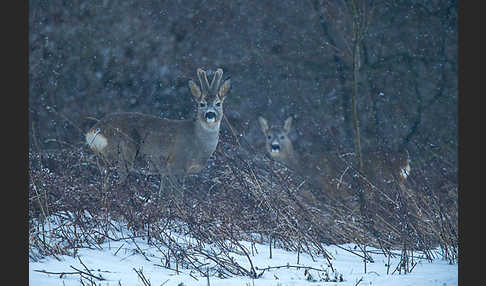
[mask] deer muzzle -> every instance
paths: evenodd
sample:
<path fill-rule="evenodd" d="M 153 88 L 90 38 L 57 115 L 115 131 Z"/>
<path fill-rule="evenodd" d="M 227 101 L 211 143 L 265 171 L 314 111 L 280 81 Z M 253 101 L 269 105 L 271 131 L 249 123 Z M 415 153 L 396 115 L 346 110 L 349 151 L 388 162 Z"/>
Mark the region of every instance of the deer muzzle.
<path fill-rule="evenodd" d="M 271 152 L 274 153 L 278 153 L 280 151 L 280 147 L 278 143 L 279 142 L 274 142 L 276 141 L 272 142 L 271 147 Z"/>
<path fill-rule="evenodd" d="M 205 118 L 208 124 L 209 123 L 214 123 L 216 120 L 216 113 L 212 111 L 209 111 L 205 113 Z"/>

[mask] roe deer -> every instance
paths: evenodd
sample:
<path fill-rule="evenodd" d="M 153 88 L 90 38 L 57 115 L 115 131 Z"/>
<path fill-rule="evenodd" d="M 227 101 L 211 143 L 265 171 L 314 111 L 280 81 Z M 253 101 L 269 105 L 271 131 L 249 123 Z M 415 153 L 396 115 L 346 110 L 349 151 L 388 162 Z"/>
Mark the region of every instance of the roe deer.
<path fill-rule="evenodd" d="M 274 159 L 282 163 L 305 176 L 309 176 L 312 182 L 331 196 L 345 198 L 351 194 L 350 184 L 345 182 L 350 177 L 346 177 L 350 168 L 358 169 L 353 166 L 354 158 L 354 153 L 344 154 L 340 154 L 333 152 L 326 152 L 316 156 L 314 155 L 303 156 L 294 150 L 293 144 L 288 135 L 292 127 L 292 117 L 287 118 L 284 123 L 283 127 L 269 125 L 266 119 L 260 116 L 258 119 L 262 131 L 266 138 L 265 148 L 268 154 Z M 362 152 L 363 160 L 363 175 L 373 184 L 378 184 L 380 187 L 387 186 L 382 183 L 388 184 L 396 182 L 401 188 L 410 173 L 410 159 L 407 151 L 399 152 L 394 152 L 382 150 L 366 150 Z M 347 159 L 345 155 L 352 155 L 351 160 Z"/>
<path fill-rule="evenodd" d="M 340 161 L 335 158 L 334 154 L 328 154 L 319 158 L 320 162 L 316 162 L 316 158 L 307 158 L 294 150 L 293 143 L 289 136 L 292 129 L 292 124 L 293 120 L 291 116 L 285 120 L 283 126 L 270 125 L 264 117 L 260 116 L 258 119 L 261 129 L 266 138 L 265 147 L 266 151 L 271 158 L 282 163 L 294 171 L 309 178 L 312 185 L 322 188 L 329 194 L 335 196 L 343 196 L 338 193 L 339 187 L 337 180 L 340 170 L 344 170 Z M 306 196 L 313 196 L 307 193 Z"/>
<path fill-rule="evenodd" d="M 283 127 L 278 126 L 270 126 L 265 118 L 260 116 L 258 120 L 262 131 L 265 136 L 266 140 L 265 146 L 268 153 L 272 158 L 284 164 L 289 168 L 298 170 L 300 163 L 300 159 L 298 155 L 294 150 L 292 142 L 290 139 L 289 134 L 291 130 L 292 124 L 292 117 L 288 117 L 285 121 Z"/>
<path fill-rule="evenodd" d="M 230 78 L 221 83 L 223 69 L 217 69 L 210 84 L 205 71 L 199 68 L 197 71 L 200 87 L 194 81 L 189 80 L 188 85 L 197 105 L 196 117 L 192 120 L 173 120 L 160 118 L 155 116 L 132 112 L 110 114 L 95 124 L 85 135 L 87 145 L 107 163 L 117 169 L 120 184 L 126 181 L 129 171 L 139 171 L 145 175 L 156 174 L 161 176 L 159 190 L 163 188 L 162 180 L 164 176 L 183 175 L 200 172 L 206 165 L 208 160 L 215 150 L 218 142 L 220 125 L 223 114 L 223 102 L 230 87 Z"/>

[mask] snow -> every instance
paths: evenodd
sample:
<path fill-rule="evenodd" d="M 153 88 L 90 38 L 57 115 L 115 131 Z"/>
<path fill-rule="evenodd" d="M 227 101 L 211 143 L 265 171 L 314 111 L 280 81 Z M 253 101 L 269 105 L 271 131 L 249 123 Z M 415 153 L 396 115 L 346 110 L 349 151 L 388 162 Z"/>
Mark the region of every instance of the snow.
<path fill-rule="evenodd" d="M 313 281 L 305 280 L 309 277 L 305 268 L 285 267 L 267 270 L 259 279 L 252 279 L 248 277 L 233 277 L 222 279 L 215 276 L 209 276 L 209 285 L 214 286 L 222 285 L 231 286 L 256 286 L 271 285 L 280 286 L 303 285 L 381 285 L 394 286 L 417 285 L 428 285 L 447 286 L 458 285 L 458 264 L 451 264 L 439 257 L 430 262 L 424 259 L 416 258 L 417 265 L 408 273 L 392 273 L 400 261 L 399 251 L 390 260 L 389 275 L 386 266 L 389 259 L 377 250 L 367 246 L 367 251 L 373 251 L 371 255 L 375 263 L 367 263 L 367 272 L 364 274 L 364 264 L 362 258 L 342 248 L 361 253 L 352 243 L 338 246 L 333 245 L 324 247 L 332 257 L 332 262 L 335 272 L 332 272 L 326 259 L 321 256 L 313 258 L 306 254 L 300 254 L 300 264 L 297 264 L 297 253 L 278 249 L 272 249 L 272 259 L 269 259 L 269 246 L 264 244 L 255 244 L 253 253 L 250 257 L 254 265 L 258 270 L 271 266 L 297 266 L 318 268 L 324 271 L 308 270 Z M 207 278 L 202 276 L 198 272 L 187 269 L 179 269 L 179 275 L 176 271 L 162 267 L 162 255 L 159 249 L 140 238 L 134 238 L 118 241 L 107 241 L 96 247 L 78 249 L 75 257 L 69 256 L 57 256 L 60 260 L 50 256 L 37 261 L 29 261 L 29 285 L 158 285 L 172 285 L 176 286 L 189 285 L 208 285 Z M 89 282 L 89 277 L 85 276 L 82 281 L 78 270 L 85 271 L 86 267 L 93 275 L 100 276 L 105 280 L 92 279 L 93 283 Z M 245 255 L 233 254 L 234 259 L 249 270 L 249 262 Z M 342 275 L 344 282 L 322 282 L 326 271 L 331 279 Z M 247 249 L 251 249 L 251 242 L 241 242 Z M 64 273 L 78 273 L 74 274 L 47 274 L 43 272 Z M 144 282 L 137 272 L 146 278 L 148 282 Z M 414 256 L 421 256 L 418 252 Z M 170 266 L 175 269 L 175 264 Z"/>

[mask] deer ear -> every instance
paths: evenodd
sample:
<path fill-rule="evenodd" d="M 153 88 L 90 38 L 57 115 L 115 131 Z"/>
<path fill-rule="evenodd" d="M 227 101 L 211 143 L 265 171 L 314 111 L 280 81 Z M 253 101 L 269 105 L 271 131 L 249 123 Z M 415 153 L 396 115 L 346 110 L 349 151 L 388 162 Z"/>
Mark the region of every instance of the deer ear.
<path fill-rule="evenodd" d="M 231 82 L 230 79 L 228 79 L 223 82 L 223 84 L 219 87 L 218 96 L 220 100 L 222 100 L 224 99 L 231 86 Z"/>
<path fill-rule="evenodd" d="M 264 134 L 266 134 L 268 130 L 269 129 L 267 120 L 264 118 L 260 116 L 259 118 L 258 116 L 258 119 L 261 129 L 262 130 Z"/>
<path fill-rule="evenodd" d="M 197 99 L 199 99 L 201 96 L 201 91 L 200 89 L 194 81 L 190 80 L 189 81 L 189 88 L 193 96 Z"/>
<path fill-rule="evenodd" d="M 291 131 L 292 123 L 293 118 L 291 116 L 287 118 L 284 123 L 284 127 L 283 127 L 285 132 L 288 133 Z"/>

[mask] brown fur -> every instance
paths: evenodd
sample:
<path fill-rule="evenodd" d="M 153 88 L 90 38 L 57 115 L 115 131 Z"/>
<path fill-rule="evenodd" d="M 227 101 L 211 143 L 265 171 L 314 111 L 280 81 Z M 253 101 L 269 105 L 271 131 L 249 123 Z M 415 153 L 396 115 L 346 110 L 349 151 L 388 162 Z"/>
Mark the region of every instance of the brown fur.
<path fill-rule="evenodd" d="M 162 176 L 183 175 L 200 172 L 207 165 L 207 161 L 215 150 L 219 139 L 219 132 L 220 124 L 223 114 L 222 103 L 230 87 L 229 79 L 220 84 L 223 71 L 218 68 L 210 85 L 207 79 L 205 70 L 198 69 L 200 88 L 193 81 L 189 81 L 189 88 L 197 104 L 197 113 L 194 120 L 173 120 L 160 118 L 155 116 L 132 112 L 114 113 L 107 116 L 94 125 L 86 134 L 86 142 L 107 164 L 115 167 L 120 177 L 120 183 L 124 182 L 130 171 L 137 171 L 146 174 L 158 174 Z"/>
<path fill-rule="evenodd" d="M 347 198 L 353 191 L 349 189 L 346 181 L 346 175 L 350 173 L 355 159 L 353 153 L 346 154 L 328 153 L 322 154 L 317 157 L 313 155 L 304 156 L 295 151 L 289 135 L 292 125 L 292 117 L 287 118 L 282 126 L 270 126 L 265 118 L 259 116 L 258 120 L 262 131 L 266 138 L 265 147 L 266 152 L 274 159 L 282 163 L 305 176 L 309 176 L 314 184 L 318 186 L 328 194 L 334 197 Z M 366 179 L 373 184 L 379 184 L 379 188 L 394 182 L 398 183 L 402 188 L 410 172 L 410 162 L 408 152 L 394 152 L 381 150 L 363 151 L 363 174 Z"/>

